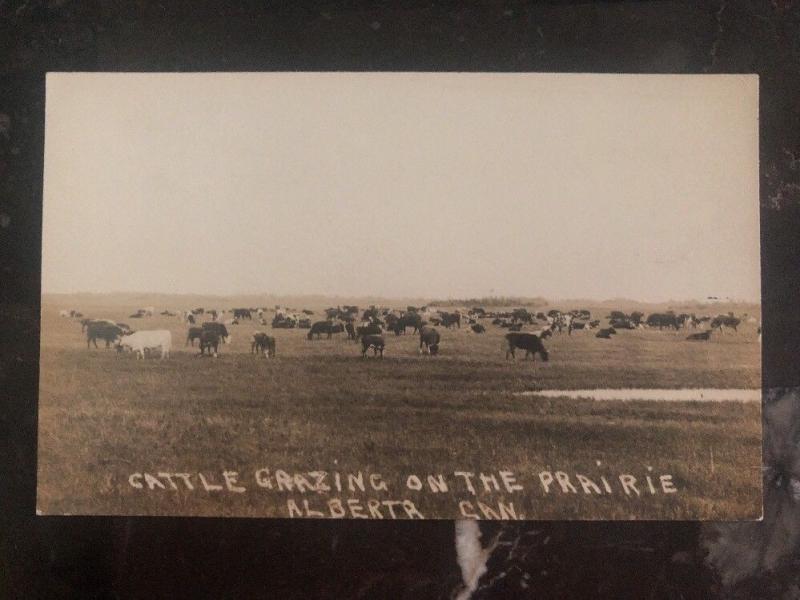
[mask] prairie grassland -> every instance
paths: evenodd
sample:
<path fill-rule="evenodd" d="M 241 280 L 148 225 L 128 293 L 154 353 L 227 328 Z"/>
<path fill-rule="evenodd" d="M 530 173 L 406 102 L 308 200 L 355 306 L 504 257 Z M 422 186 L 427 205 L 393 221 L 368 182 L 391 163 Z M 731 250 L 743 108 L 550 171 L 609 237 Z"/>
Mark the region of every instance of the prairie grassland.
<path fill-rule="evenodd" d="M 187 327 L 169 316 L 128 321 L 129 309 L 95 307 L 90 316 L 128 322 L 138 329 L 170 328 L 175 346 L 170 360 L 141 360 L 101 348 L 88 350 L 78 322 L 58 317 L 56 308 L 43 306 L 39 416 L 38 510 L 46 514 L 102 514 L 287 516 L 287 498 L 306 499 L 322 513 L 326 494 L 280 492 L 257 485 L 253 474 L 259 469 L 380 474 L 389 491 L 349 494 L 358 497 L 410 499 L 425 517 L 458 518 L 460 500 L 513 504 L 516 516 L 532 519 L 731 519 L 760 517 L 761 418 L 758 403 L 629 402 L 532 398 L 512 395 L 526 390 L 622 387 L 667 388 L 689 387 L 760 388 L 760 349 L 753 324 L 703 343 L 685 342 L 686 332 L 626 331 L 607 341 L 585 332 L 558 335 L 547 341 L 550 363 L 504 360 L 503 330 L 487 324 L 486 335 L 443 329 L 440 357 L 419 356 L 417 336 L 388 336 L 385 359 L 361 358 L 359 347 L 341 336 L 309 342 L 305 330 L 268 330 L 277 337 L 277 359 L 249 355 L 249 336 L 260 327 L 254 322 L 231 326 L 233 340 L 216 359 L 197 357 L 197 349 L 183 347 Z M 537 475 L 543 471 L 568 473 L 577 487 L 576 473 L 611 482 L 612 494 L 563 493 L 554 483 L 546 494 Z M 474 497 L 453 472 L 495 473 L 511 470 L 524 491 L 478 489 Z M 129 484 L 129 474 L 179 472 L 191 474 L 195 489 L 137 489 Z M 443 475 L 451 488 L 446 494 L 407 489 L 407 475 Z M 246 492 L 207 491 L 198 484 L 197 472 L 219 484 L 224 470 L 235 471 Z M 677 493 L 646 493 L 645 477 L 670 474 Z M 627 495 L 619 485 L 619 474 L 634 474 L 642 495 Z"/>

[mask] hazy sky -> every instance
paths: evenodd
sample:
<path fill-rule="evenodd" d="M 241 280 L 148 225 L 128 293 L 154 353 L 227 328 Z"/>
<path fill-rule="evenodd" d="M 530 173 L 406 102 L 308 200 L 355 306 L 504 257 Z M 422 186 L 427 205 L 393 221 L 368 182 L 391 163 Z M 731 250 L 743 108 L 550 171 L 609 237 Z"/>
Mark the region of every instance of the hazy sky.
<path fill-rule="evenodd" d="M 97 292 L 120 291 L 223 294 L 250 293 L 454 297 L 496 295 L 534 295 L 555 298 L 630 298 L 647 301 L 715 296 L 757 301 L 760 297 L 758 211 L 758 82 L 755 76 L 658 76 L 489 74 L 49 74 L 47 80 L 43 267 L 43 292 Z"/>

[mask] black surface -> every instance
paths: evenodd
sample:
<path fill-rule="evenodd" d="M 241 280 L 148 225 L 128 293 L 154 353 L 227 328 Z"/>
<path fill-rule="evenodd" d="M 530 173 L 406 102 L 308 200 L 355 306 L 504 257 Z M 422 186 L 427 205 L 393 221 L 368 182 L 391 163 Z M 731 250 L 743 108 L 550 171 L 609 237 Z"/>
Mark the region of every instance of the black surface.
<path fill-rule="evenodd" d="M 0 131 L 0 224 L 11 219 L 0 231 L 0 570 L 0 595 L 7 597 L 328 597 L 447 598 L 459 589 L 461 579 L 453 544 L 452 522 L 411 523 L 210 519 L 38 518 L 34 516 L 37 363 L 42 172 L 44 73 L 48 70 L 143 70 L 147 71 L 318 70 L 572 71 L 686 73 L 759 73 L 761 77 L 761 170 L 764 338 L 764 375 L 767 386 L 798 386 L 800 170 L 793 156 L 800 156 L 800 3 L 787 0 L 740 2 L 549 3 L 531 6 L 518 2 L 470 3 L 469 9 L 452 2 L 305 3 L 283 2 L 84 2 L 0 1 L 0 112 L 11 117 L 7 138 Z M 478 596 L 707 598 L 712 596 L 769 597 L 799 593 L 796 542 L 773 563 L 753 558 L 748 578 L 724 588 L 716 565 L 705 560 L 705 549 L 717 530 L 691 523 L 533 523 L 507 525 Z M 796 519 L 800 503 L 785 493 L 787 478 L 771 479 L 791 517 Z M 739 538 L 742 556 L 771 523 Z M 501 526 L 490 523 L 483 528 L 487 539 Z"/>

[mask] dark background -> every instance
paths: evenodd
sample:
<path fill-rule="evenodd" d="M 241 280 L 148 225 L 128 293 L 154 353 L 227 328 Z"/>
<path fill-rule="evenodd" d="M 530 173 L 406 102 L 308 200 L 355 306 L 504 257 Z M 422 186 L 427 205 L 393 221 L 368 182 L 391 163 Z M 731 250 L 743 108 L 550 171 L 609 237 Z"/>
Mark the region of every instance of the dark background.
<path fill-rule="evenodd" d="M 676 73 L 759 73 L 760 79 L 761 176 L 764 380 L 778 400 L 799 383 L 800 153 L 800 1 L 555 3 L 472 2 L 467 6 L 453 2 L 277 2 L 0 0 L 0 402 L 0 595 L 7 597 L 189 597 L 451 597 L 461 586 L 452 522 L 386 522 L 34 517 L 39 286 L 45 71 L 236 71 L 263 70 L 510 71 Z M 766 483 L 767 520 L 744 530 L 687 523 L 570 523 L 482 524 L 485 540 L 499 533 L 501 543 L 475 597 L 800 597 L 800 557 L 796 536 L 781 547 L 770 536 L 789 531 L 800 521 L 800 501 L 790 491 L 799 457 L 773 465 Z M 709 560 L 706 551 L 716 543 L 747 562 L 740 579 L 730 583 L 725 562 Z M 768 426 L 765 435 L 785 435 Z"/>

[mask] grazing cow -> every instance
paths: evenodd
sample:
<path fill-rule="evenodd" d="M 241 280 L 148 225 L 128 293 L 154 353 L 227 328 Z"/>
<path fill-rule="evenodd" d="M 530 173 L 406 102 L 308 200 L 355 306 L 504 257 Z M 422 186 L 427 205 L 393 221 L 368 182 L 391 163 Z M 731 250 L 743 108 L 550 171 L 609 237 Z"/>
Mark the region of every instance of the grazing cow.
<path fill-rule="evenodd" d="M 200 338 L 200 356 L 204 355 L 206 350 L 208 350 L 208 354 L 212 356 L 212 349 L 215 359 L 218 355 L 218 349 L 220 341 L 225 339 L 216 331 L 208 329 L 204 329 Z"/>
<path fill-rule="evenodd" d="M 606 339 L 610 339 L 612 335 L 616 334 L 616 330 L 612 327 L 607 328 L 599 329 L 595 336 L 597 338 Z"/>
<path fill-rule="evenodd" d="M 331 339 L 333 333 L 340 333 L 344 331 L 344 325 L 340 323 L 336 324 L 332 323 L 329 321 L 318 321 L 312 325 L 307 335 L 307 339 L 312 340 L 314 335 L 316 335 L 318 340 L 323 333 L 327 334 L 327 339 Z"/>
<path fill-rule="evenodd" d="M 87 342 L 87 350 L 93 342 L 95 348 L 97 348 L 97 339 L 105 340 L 105 347 L 107 348 L 119 338 L 123 335 L 123 330 L 113 322 L 105 321 L 91 321 L 86 324 Z"/>
<path fill-rule="evenodd" d="M 145 330 L 135 332 L 121 338 L 117 345 L 118 352 L 126 348 L 136 353 L 138 359 L 140 358 L 145 359 L 145 353 L 159 348 L 161 352 L 161 359 L 168 358 L 171 348 L 172 339 L 171 332 L 167 330 Z"/>
<path fill-rule="evenodd" d="M 420 339 L 419 352 L 423 354 L 423 346 L 429 355 L 437 355 L 440 341 L 440 333 L 434 328 L 425 326 L 420 329 Z"/>
<path fill-rule="evenodd" d="M 741 320 L 730 315 L 719 315 L 712 320 L 710 325 L 712 329 L 718 329 L 722 334 L 722 328 L 727 327 L 731 328 L 735 331 L 738 331 L 737 328 L 740 324 Z"/>
<path fill-rule="evenodd" d="M 195 339 L 200 339 L 202 335 L 203 331 L 203 327 L 189 327 L 185 345 L 190 345 L 193 347 Z"/>
<path fill-rule="evenodd" d="M 706 331 L 692 334 L 687 337 L 686 340 L 693 341 L 708 341 L 713 330 L 708 330 Z"/>
<path fill-rule="evenodd" d="M 475 325 L 471 325 L 471 329 L 474 333 L 479 334 L 485 333 L 486 330 L 484 326 L 480 324 L 473 324 Z"/>
<path fill-rule="evenodd" d="M 274 337 L 269 336 L 265 333 L 261 332 L 257 332 L 253 334 L 251 346 L 251 353 L 258 353 L 263 352 L 267 358 L 274 358 L 276 354 L 276 341 Z"/>
<path fill-rule="evenodd" d="M 372 334 L 361 337 L 361 342 L 362 348 L 361 352 L 362 358 L 366 358 L 366 352 L 372 347 L 374 356 L 380 353 L 380 357 L 383 358 L 385 346 L 385 340 L 383 335 L 378 335 Z"/>
<path fill-rule="evenodd" d="M 421 315 L 415 312 L 408 312 L 398 319 L 395 323 L 394 331 L 396 335 L 405 334 L 407 327 L 412 327 L 415 335 L 423 325 L 423 321 Z"/>
<path fill-rule="evenodd" d="M 658 327 L 660 331 L 665 327 L 672 327 L 677 331 L 680 327 L 677 316 L 672 313 L 655 313 L 647 316 L 646 324 L 650 327 Z"/>
<path fill-rule="evenodd" d="M 525 350 L 525 359 L 530 355 L 535 362 L 535 353 L 539 354 L 543 362 L 549 361 L 549 356 L 539 336 L 532 333 L 509 333 L 504 336 L 507 342 L 506 357 L 508 361 L 509 355 L 516 360 L 515 351 L 517 348 Z"/>
<path fill-rule="evenodd" d="M 202 328 L 204 332 L 211 332 L 216 333 L 223 342 L 223 343 L 228 344 L 232 341 L 232 337 L 230 336 L 226 327 L 223 323 L 215 322 L 207 322 L 202 324 Z M 202 343 L 202 337 L 201 339 L 201 345 Z"/>
<path fill-rule="evenodd" d="M 233 319 L 246 319 L 251 320 L 252 318 L 251 310 L 247 308 L 233 308 Z"/>

